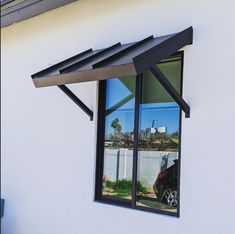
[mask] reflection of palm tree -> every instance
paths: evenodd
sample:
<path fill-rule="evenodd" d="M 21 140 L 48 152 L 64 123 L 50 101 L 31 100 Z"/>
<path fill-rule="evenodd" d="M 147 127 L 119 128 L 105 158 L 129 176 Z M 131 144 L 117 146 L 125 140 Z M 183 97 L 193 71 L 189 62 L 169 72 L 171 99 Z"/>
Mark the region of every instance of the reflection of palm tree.
<path fill-rule="evenodd" d="M 114 134 L 119 133 L 122 131 L 122 127 L 120 122 L 118 118 L 117 117 L 114 121 L 113 119 L 111 126 L 114 130 Z"/>
<path fill-rule="evenodd" d="M 114 145 L 117 146 L 118 146 L 118 134 L 120 134 L 122 130 L 122 127 L 120 122 L 118 118 L 117 118 L 113 120 L 111 126 L 114 130 Z"/>

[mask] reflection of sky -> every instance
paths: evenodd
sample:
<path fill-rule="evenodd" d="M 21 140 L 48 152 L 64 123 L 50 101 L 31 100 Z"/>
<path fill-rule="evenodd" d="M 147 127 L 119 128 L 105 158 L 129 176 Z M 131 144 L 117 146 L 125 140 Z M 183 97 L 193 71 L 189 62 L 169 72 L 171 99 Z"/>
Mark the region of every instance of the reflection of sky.
<path fill-rule="evenodd" d="M 106 109 L 108 109 L 126 97 L 132 94 L 132 93 L 119 79 L 115 78 L 116 79 L 111 79 L 107 81 L 106 90 Z M 130 108 L 133 108 L 134 106 L 134 99 L 131 100 L 133 101 L 128 104 Z M 125 106 L 125 108 L 129 108 L 126 105 Z M 121 108 L 122 110 L 124 107 L 123 105 Z"/>
<path fill-rule="evenodd" d="M 111 126 L 113 120 L 117 118 L 118 118 L 121 124 L 122 128 L 122 132 L 131 132 L 133 131 L 134 123 L 134 112 L 135 98 L 132 98 L 132 99 L 110 114 L 106 117 L 106 124 L 105 122 L 106 128 L 106 134 L 113 133 L 114 130 Z M 123 99 L 133 93 L 118 79 L 116 77 L 115 79 L 111 79 L 106 82 L 106 110 L 116 104 Z"/>
<path fill-rule="evenodd" d="M 140 129 L 144 130 L 152 126 L 152 121 L 155 120 L 154 127 L 158 127 L 167 126 L 167 132 L 171 133 L 179 130 L 179 109 L 178 105 L 174 102 L 166 102 L 164 103 L 149 103 L 140 105 Z M 121 124 L 123 133 L 128 132 L 132 132 L 134 127 L 134 110 L 135 100 L 133 97 L 131 100 L 110 114 L 106 118 L 106 134 L 113 133 L 113 129 L 111 126 L 113 120 L 118 118 Z M 112 106 L 116 104 L 121 100 L 131 94 L 130 90 L 118 79 L 112 79 L 107 82 L 106 106 L 106 110 Z"/>
<path fill-rule="evenodd" d="M 170 133 L 174 132 L 179 130 L 179 109 L 178 105 L 174 102 L 167 102 L 165 103 L 161 103 L 141 104 L 140 107 L 140 128 L 143 130 L 152 126 L 152 121 L 155 120 L 154 125 L 155 128 L 160 127 L 166 126 L 167 128 L 167 132 Z"/>
<path fill-rule="evenodd" d="M 113 129 L 111 126 L 113 120 L 117 118 L 118 118 L 121 124 L 123 133 L 128 132 L 132 132 L 134 127 L 134 107 L 132 108 L 126 108 L 123 106 L 128 106 L 131 104 L 129 103 L 134 103 L 134 97 L 133 99 L 124 105 L 120 108 L 110 114 L 106 117 L 106 134 L 113 133 L 114 130 Z"/>

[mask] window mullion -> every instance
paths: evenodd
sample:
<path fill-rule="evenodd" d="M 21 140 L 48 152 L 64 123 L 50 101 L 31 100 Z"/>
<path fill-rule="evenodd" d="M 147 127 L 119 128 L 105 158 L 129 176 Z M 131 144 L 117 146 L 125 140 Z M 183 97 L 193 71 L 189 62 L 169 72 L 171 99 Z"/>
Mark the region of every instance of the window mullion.
<path fill-rule="evenodd" d="M 143 73 L 136 75 L 136 86 L 135 103 L 134 130 L 134 138 L 133 157 L 133 162 L 132 181 L 132 207 L 135 207 L 136 205 L 136 201 L 137 183 L 137 168 L 138 154 L 139 136 L 139 108 L 141 97 L 141 82 Z"/>
<path fill-rule="evenodd" d="M 96 171 L 96 189 L 95 198 L 101 198 L 102 194 L 102 190 L 103 182 L 102 180 L 103 176 L 103 171 L 104 155 L 104 151 L 105 131 L 105 113 L 106 93 L 106 82 L 104 81 L 100 81 L 99 84 L 99 94 L 98 113 L 98 119 L 97 123 L 98 127 L 97 148 L 97 152 Z"/>

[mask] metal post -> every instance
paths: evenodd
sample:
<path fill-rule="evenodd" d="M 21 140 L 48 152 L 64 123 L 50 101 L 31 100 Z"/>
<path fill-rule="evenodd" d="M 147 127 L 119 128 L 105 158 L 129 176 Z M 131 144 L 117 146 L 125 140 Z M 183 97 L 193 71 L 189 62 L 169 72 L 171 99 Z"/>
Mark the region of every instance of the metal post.
<path fill-rule="evenodd" d="M 120 180 L 119 179 L 119 172 L 120 158 L 120 149 L 118 149 L 117 154 L 117 158 L 116 171 L 116 181 Z"/>
<path fill-rule="evenodd" d="M 124 171 L 123 178 L 126 179 L 127 177 L 127 153 L 128 149 L 125 148 L 124 151 Z"/>
<path fill-rule="evenodd" d="M 5 200 L 1 198 L 1 219 L 4 215 L 4 208 Z"/>
<path fill-rule="evenodd" d="M 135 111 L 134 130 L 134 138 L 133 157 L 133 161 L 132 180 L 132 207 L 136 207 L 136 203 L 137 195 L 136 197 L 137 192 L 137 188 L 138 164 L 138 154 L 139 136 L 139 106 L 141 99 L 141 87 L 142 73 L 136 76 L 136 87 L 135 92 L 136 90 L 136 94 L 135 99 L 136 97 L 135 104 Z"/>

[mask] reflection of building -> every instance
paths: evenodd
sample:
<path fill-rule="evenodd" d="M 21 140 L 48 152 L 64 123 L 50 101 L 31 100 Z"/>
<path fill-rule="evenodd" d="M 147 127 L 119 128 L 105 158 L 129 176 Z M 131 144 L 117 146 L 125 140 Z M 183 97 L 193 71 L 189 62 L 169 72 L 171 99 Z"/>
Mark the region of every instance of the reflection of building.
<path fill-rule="evenodd" d="M 111 141 L 105 141 L 105 147 L 112 147 L 113 146 L 113 142 Z"/>

